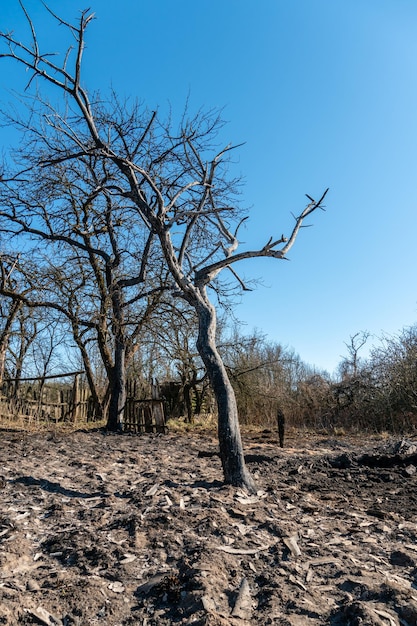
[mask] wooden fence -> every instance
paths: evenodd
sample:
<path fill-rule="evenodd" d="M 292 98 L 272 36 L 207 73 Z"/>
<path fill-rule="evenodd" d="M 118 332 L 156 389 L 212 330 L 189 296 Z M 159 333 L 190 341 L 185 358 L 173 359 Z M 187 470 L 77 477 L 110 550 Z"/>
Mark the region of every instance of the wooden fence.
<path fill-rule="evenodd" d="M 89 390 L 80 384 L 80 372 L 47 377 L 47 379 L 59 379 L 64 377 L 73 379 L 73 383 L 46 383 L 44 379 L 33 378 L 20 380 L 18 388 L 16 389 L 14 380 L 4 381 L 0 396 L 0 417 L 22 421 L 30 423 L 43 421 L 66 422 L 90 421 L 92 414 L 92 405 Z"/>
<path fill-rule="evenodd" d="M 69 374 L 49 377 L 55 379 L 72 377 L 73 382 L 64 384 L 52 383 L 45 383 L 45 379 L 22 379 L 16 391 L 14 381 L 8 381 L 3 384 L 0 395 L 0 419 L 6 418 L 12 422 L 22 422 L 30 424 L 40 422 L 61 422 L 82 423 L 96 421 L 93 403 L 89 389 L 80 382 L 81 371 Z M 127 381 L 127 396 L 123 423 L 125 431 L 134 433 L 153 432 L 165 432 L 165 414 L 164 403 L 159 397 L 159 388 L 156 382 L 151 385 L 151 399 L 144 399 L 137 396 L 144 393 L 139 388 L 135 381 Z"/>

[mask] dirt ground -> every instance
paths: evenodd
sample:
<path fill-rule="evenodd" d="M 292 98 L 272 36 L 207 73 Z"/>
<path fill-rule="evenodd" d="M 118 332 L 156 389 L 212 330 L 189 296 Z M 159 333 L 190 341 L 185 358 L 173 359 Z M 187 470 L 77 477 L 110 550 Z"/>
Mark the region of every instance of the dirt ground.
<path fill-rule="evenodd" d="M 219 626 L 276 624 L 282 626 L 349 625 L 412 626 L 417 624 L 417 438 L 356 439 L 291 433 L 284 449 L 279 449 L 275 432 L 243 433 L 247 463 L 260 489 L 255 497 L 222 484 L 215 434 L 107 435 L 100 431 L 25 435 L 17 431 L 0 431 L 0 624 L 95 625 L 152 625 L 187 624 Z"/>

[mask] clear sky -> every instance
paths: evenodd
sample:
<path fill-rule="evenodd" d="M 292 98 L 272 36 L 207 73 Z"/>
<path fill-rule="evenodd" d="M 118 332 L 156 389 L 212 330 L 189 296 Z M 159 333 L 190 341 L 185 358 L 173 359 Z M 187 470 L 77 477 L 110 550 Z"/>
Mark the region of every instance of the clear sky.
<path fill-rule="evenodd" d="M 293 217 L 307 204 L 306 193 L 317 198 L 329 186 L 325 212 L 317 212 L 310 221 L 314 227 L 303 230 L 287 261 L 256 259 L 239 268 L 246 277 L 262 279 L 255 292 L 244 295 L 236 313 L 248 334 L 256 327 L 272 340 L 293 348 L 304 361 L 332 372 L 346 351 L 345 342 L 358 331 L 370 331 L 376 343 L 379 336 L 395 334 L 417 320 L 417 0 L 117 0 L 49 0 L 49 6 L 67 20 L 78 16 L 80 10 L 90 6 L 97 19 L 90 25 L 85 56 L 85 82 L 91 89 L 112 87 L 122 95 L 139 97 L 152 108 L 169 106 L 180 113 L 188 96 L 191 109 L 222 107 L 225 120 L 224 143 L 246 143 L 236 152 L 237 168 L 245 180 L 242 200 L 251 216 L 241 236 L 241 249 L 260 247 L 272 236 L 290 233 Z M 25 5 L 33 17 L 39 36 L 51 51 L 59 49 L 61 30 L 53 25 L 39 0 L 27 0 Z M 23 38 L 28 33 L 17 0 L 1 0 L 0 28 L 10 29 Z M 0 64 L 0 103 L 10 101 L 7 89 L 20 86 L 10 65 Z M 10 136 L 0 128 L 0 142 L 7 147 Z"/>

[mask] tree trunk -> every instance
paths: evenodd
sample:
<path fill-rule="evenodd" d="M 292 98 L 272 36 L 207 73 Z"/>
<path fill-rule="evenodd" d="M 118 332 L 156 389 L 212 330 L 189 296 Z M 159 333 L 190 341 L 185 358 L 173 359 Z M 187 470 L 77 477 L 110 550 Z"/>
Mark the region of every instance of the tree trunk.
<path fill-rule="evenodd" d="M 95 419 L 100 420 L 104 418 L 104 406 L 99 394 L 96 383 L 91 364 L 90 357 L 87 350 L 87 344 L 82 340 L 77 319 L 72 315 L 71 321 L 73 336 L 76 344 L 80 351 L 81 356 L 89 388 L 91 395 Z"/>
<path fill-rule="evenodd" d="M 225 482 L 232 485 L 245 488 L 251 492 L 256 492 L 256 486 L 250 474 L 246 468 L 239 426 L 236 400 L 234 392 L 222 360 L 217 350 L 215 337 L 216 329 L 216 310 L 207 298 L 201 298 L 195 307 L 198 315 L 199 325 L 199 331 L 197 343 L 197 349 L 205 365 L 213 390 L 216 399 L 218 411 L 218 432 L 220 455 Z"/>
<path fill-rule="evenodd" d="M 15 319 L 17 314 L 22 307 L 22 303 L 17 299 L 12 301 L 6 320 L 4 327 L 0 335 L 0 387 L 3 382 L 5 373 L 6 360 L 7 350 L 8 350 L 10 337 L 12 325 Z"/>
<path fill-rule="evenodd" d="M 126 402 L 126 380 L 125 357 L 125 346 L 122 338 L 116 337 L 115 354 L 115 360 L 110 381 L 110 398 L 108 408 L 108 415 L 106 429 L 113 432 L 123 432 L 123 419 Z"/>
<path fill-rule="evenodd" d="M 183 386 L 183 393 L 186 412 L 186 415 L 185 420 L 187 423 L 192 424 L 193 422 L 192 401 L 191 400 L 191 386 L 190 382 L 186 382 Z"/>
<path fill-rule="evenodd" d="M 112 326 L 114 334 L 114 364 L 110 371 L 112 372 L 109 380 L 110 386 L 110 398 L 108 408 L 107 430 L 115 432 L 123 432 L 123 421 L 126 402 L 126 353 L 127 341 L 123 331 L 124 321 L 124 307 L 123 294 L 119 284 L 114 279 L 112 273 L 113 265 L 106 267 L 107 284 L 112 285 L 111 293 L 113 320 Z"/>
<path fill-rule="evenodd" d="M 8 346 L 9 338 L 8 336 L 4 337 L 3 337 L 1 342 L 0 343 L 0 389 L 3 382 L 5 373 L 5 366 L 7 350 Z"/>

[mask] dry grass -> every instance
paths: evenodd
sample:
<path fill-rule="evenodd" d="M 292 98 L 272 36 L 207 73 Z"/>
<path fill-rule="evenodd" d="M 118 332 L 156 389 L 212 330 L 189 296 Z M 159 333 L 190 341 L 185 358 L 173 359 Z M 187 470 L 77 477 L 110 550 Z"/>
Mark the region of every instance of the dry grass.
<path fill-rule="evenodd" d="M 105 421 L 88 422 L 84 420 L 77 420 L 74 422 L 56 422 L 52 420 L 41 420 L 22 415 L 6 415 L 2 414 L 0 417 L 0 429 L 19 431 L 27 433 L 48 433 L 52 432 L 61 433 L 70 433 L 81 429 L 86 430 L 96 429 L 105 426 Z"/>
<path fill-rule="evenodd" d="M 20 415 L 10 415 L 0 415 L 0 429 L 20 431 L 30 433 L 48 433 L 52 432 L 61 433 L 68 433 L 80 430 L 91 430 L 99 428 L 104 428 L 106 425 L 106 420 L 90 422 L 83 420 L 78 420 L 74 422 L 56 422 L 52 420 L 38 420 L 31 417 Z M 173 432 L 184 433 L 189 432 L 212 431 L 217 431 L 217 417 L 213 414 L 203 414 L 195 417 L 192 424 L 186 422 L 184 417 L 177 419 L 169 419 L 167 423 L 168 431 Z"/>
<path fill-rule="evenodd" d="M 196 432 L 209 430 L 212 431 L 217 430 L 217 416 L 211 413 L 195 416 L 193 422 L 191 423 L 186 422 L 184 417 L 171 419 L 168 419 L 167 423 L 167 427 L 170 432 L 176 432 L 180 433 L 189 432 Z"/>

